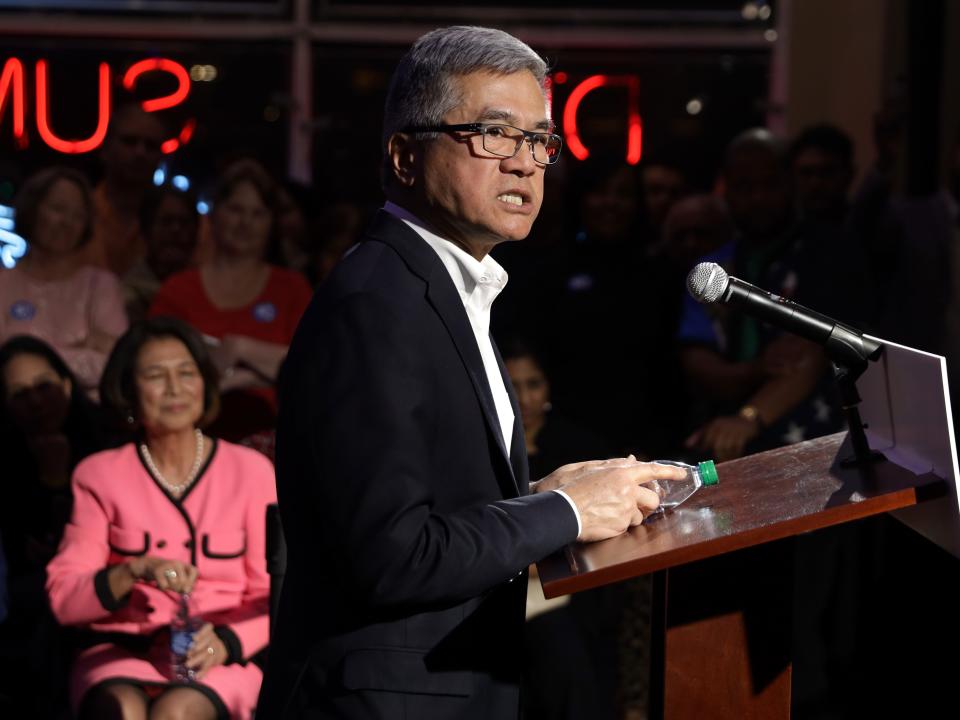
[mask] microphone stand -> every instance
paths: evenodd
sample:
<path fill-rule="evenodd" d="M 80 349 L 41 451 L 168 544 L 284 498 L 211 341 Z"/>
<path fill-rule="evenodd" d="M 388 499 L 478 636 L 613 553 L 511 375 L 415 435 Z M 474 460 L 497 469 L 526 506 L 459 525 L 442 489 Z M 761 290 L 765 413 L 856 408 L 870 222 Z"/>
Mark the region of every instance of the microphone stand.
<path fill-rule="evenodd" d="M 858 406 L 862 399 L 857 389 L 856 381 L 866 370 L 870 361 L 876 362 L 881 356 L 884 348 L 882 343 L 865 337 L 859 332 L 841 324 L 837 323 L 824 345 L 825 350 L 831 361 L 840 396 L 841 404 L 848 426 L 848 434 L 853 450 L 853 456 L 841 459 L 840 464 L 842 468 L 857 467 L 867 470 L 877 463 L 886 459 L 883 454 L 870 449 L 865 433 L 865 427 L 859 412 Z"/>

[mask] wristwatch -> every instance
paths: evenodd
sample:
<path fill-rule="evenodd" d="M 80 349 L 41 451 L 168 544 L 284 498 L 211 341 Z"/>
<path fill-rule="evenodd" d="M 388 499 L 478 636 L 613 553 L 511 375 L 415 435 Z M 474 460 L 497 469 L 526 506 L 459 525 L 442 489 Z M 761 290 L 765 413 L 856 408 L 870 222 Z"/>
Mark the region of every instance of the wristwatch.
<path fill-rule="evenodd" d="M 758 429 L 763 429 L 764 425 L 761 419 L 758 411 L 756 407 L 748 404 L 743 406 L 738 412 L 738 416 L 744 419 L 755 423 Z"/>

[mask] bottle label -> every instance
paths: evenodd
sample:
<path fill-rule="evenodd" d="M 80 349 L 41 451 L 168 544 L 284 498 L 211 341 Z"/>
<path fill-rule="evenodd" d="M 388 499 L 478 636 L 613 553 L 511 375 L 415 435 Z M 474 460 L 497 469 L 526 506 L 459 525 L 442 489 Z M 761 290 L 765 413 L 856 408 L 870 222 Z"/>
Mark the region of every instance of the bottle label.
<path fill-rule="evenodd" d="M 171 630 L 170 644 L 171 652 L 176 656 L 185 656 L 188 652 L 193 641 L 195 631 L 190 627 L 183 629 Z"/>

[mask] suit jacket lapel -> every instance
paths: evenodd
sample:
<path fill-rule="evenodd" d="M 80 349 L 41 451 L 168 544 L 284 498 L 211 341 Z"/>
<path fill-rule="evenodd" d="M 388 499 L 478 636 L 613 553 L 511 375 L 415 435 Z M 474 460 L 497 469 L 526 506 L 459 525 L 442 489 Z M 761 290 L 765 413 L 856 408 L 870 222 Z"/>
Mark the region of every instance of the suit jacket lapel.
<path fill-rule="evenodd" d="M 507 454 L 501 428 L 477 343 L 462 301 L 446 269 L 432 248 L 408 226 L 385 211 L 381 211 L 376 217 L 368 235 L 385 243 L 395 249 L 411 270 L 428 283 L 427 298 L 448 330 L 473 386 L 490 432 L 495 441 L 508 476 L 506 480 L 498 474 L 498 481 L 506 497 L 518 495 L 518 485 L 511 459 Z M 511 403 L 516 405 L 511 392 Z M 515 408 L 515 418 L 520 416 Z M 516 446 L 516 436 L 512 442 Z"/>

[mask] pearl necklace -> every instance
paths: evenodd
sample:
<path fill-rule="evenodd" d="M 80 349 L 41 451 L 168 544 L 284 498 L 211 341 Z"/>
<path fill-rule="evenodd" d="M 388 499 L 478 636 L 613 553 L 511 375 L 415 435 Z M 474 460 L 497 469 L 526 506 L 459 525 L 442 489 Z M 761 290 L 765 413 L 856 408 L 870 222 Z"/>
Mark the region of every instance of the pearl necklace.
<path fill-rule="evenodd" d="M 196 451 L 193 464 L 184 481 L 179 484 L 173 484 L 167 481 L 156 466 L 146 443 L 140 444 L 140 450 L 148 469 L 156 481 L 173 495 L 178 496 L 194 482 L 200 471 L 204 455 L 204 437 L 201 429 L 195 429 Z"/>

